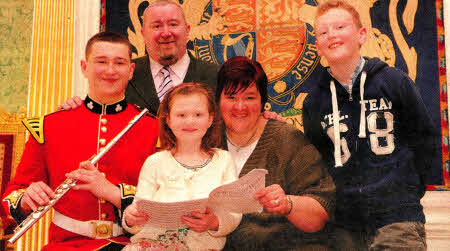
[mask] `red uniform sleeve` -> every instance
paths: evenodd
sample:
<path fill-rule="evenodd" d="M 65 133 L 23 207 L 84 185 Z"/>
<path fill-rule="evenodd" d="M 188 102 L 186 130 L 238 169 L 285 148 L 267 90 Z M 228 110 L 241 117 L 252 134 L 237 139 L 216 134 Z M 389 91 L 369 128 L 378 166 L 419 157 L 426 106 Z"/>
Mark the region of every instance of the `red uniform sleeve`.
<path fill-rule="evenodd" d="M 45 163 L 43 151 L 44 151 L 44 145 L 37 142 L 31 135 L 28 141 L 27 141 L 23 155 L 17 169 L 14 178 L 9 183 L 3 195 L 2 205 L 7 213 L 13 217 L 16 222 L 20 224 L 27 216 L 20 213 L 20 202 L 25 190 L 32 182 L 43 181 L 44 183 L 48 183 L 47 171 L 45 167 Z"/>

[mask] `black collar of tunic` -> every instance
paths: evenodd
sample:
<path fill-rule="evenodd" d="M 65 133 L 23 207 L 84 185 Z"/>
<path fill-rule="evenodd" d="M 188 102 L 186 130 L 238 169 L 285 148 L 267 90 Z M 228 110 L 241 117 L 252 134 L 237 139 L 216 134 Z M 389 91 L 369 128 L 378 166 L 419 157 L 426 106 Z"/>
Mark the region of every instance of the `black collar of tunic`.
<path fill-rule="evenodd" d="M 116 114 L 121 112 L 125 110 L 127 106 L 127 102 L 124 99 L 116 103 L 110 104 L 102 104 L 98 103 L 92 99 L 88 96 L 85 97 L 84 103 L 85 107 L 92 112 L 99 114 L 105 115 L 108 114 Z"/>

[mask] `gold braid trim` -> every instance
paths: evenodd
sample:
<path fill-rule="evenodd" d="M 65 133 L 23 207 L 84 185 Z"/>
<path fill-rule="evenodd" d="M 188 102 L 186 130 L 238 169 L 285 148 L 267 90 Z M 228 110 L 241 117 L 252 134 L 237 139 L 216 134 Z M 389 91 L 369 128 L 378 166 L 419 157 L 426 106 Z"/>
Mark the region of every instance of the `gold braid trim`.
<path fill-rule="evenodd" d="M 36 141 L 41 144 L 44 144 L 43 126 L 44 122 L 44 118 L 43 116 L 41 117 L 30 118 L 28 119 L 26 118 L 21 121 Z"/>
<path fill-rule="evenodd" d="M 11 193 L 6 197 L 2 200 L 8 202 L 8 207 L 10 208 L 17 209 L 18 205 L 18 203 L 24 194 L 25 190 L 26 189 L 18 189 L 20 190 L 16 190 Z"/>
<path fill-rule="evenodd" d="M 136 187 L 128 184 L 120 183 L 122 184 L 118 184 L 119 187 L 121 191 L 121 199 L 129 198 L 134 197 L 134 196 L 136 193 Z"/>

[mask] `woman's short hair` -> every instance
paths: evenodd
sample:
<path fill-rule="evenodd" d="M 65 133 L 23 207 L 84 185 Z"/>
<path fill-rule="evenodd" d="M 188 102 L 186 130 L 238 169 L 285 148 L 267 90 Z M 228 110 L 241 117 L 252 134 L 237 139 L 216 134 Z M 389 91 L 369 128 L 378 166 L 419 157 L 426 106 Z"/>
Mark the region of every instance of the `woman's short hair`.
<path fill-rule="evenodd" d="M 264 110 L 264 106 L 267 101 L 267 87 L 268 81 L 267 76 L 260 63 L 243 56 L 236 56 L 226 61 L 219 70 L 217 80 L 216 100 L 219 104 L 221 93 L 223 92 L 227 95 L 232 95 L 238 93 L 247 89 L 251 84 L 255 83 L 261 98 L 262 111 Z"/>
<path fill-rule="evenodd" d="M 213 115 L 213 120 L 210 127 L 202 138 L 201 149 L 210 154 L 214 152 L 213 148 L 220 146 L 221 140 L 220 130 L 221 126 L 220 119 L 220 114 L 217 108 L 212 90 L 204 84 L 193 82 L 181 84 L 170 89 L 164 97 L 158 109 L 158 119 L 160 134 L 159 133 L 161 149 L 165 150 L 169 150 L 177 147 L 177 141 L 175 136 L 167 123 L 167 120 L 170 115 L 171 107 L 173 103 L 173 99 L 177 96 L 182 95 L 188 96 L 194 94 L 199 94 L 203 95 L 207 98 L 208 112 Z"/>

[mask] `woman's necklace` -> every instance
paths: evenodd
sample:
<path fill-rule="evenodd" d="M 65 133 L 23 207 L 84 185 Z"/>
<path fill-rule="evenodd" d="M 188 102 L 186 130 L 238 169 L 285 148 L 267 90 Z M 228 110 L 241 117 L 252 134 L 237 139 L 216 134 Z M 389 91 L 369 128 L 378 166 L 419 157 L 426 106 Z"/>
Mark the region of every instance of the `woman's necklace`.
<path fill-rule="evenodd" d="M 209 164 L 210 160 L 211 162 L 212 157 L 210 157 L 203 163 L 199 165 L 188 165 L 183 163 L 179 161 L 174 157 L 174 158 L 178 164 L 179 164 L 185 168 L 190 170 L 197 171 L 197 169 L 200 169 L 204 167 Z"/>
<path fill-rule="evenodd" d="M 255 137 L 258 130 L 256 129 L 251 136 L 245 143 L 240 146 L 236 144 L 233 143 L 227 133 L 227 142 L 228 142 L 233 146 L 236 148 L 236 152 L 238 152 L 242 149 L 248 146 L 254 137 Z"/>

